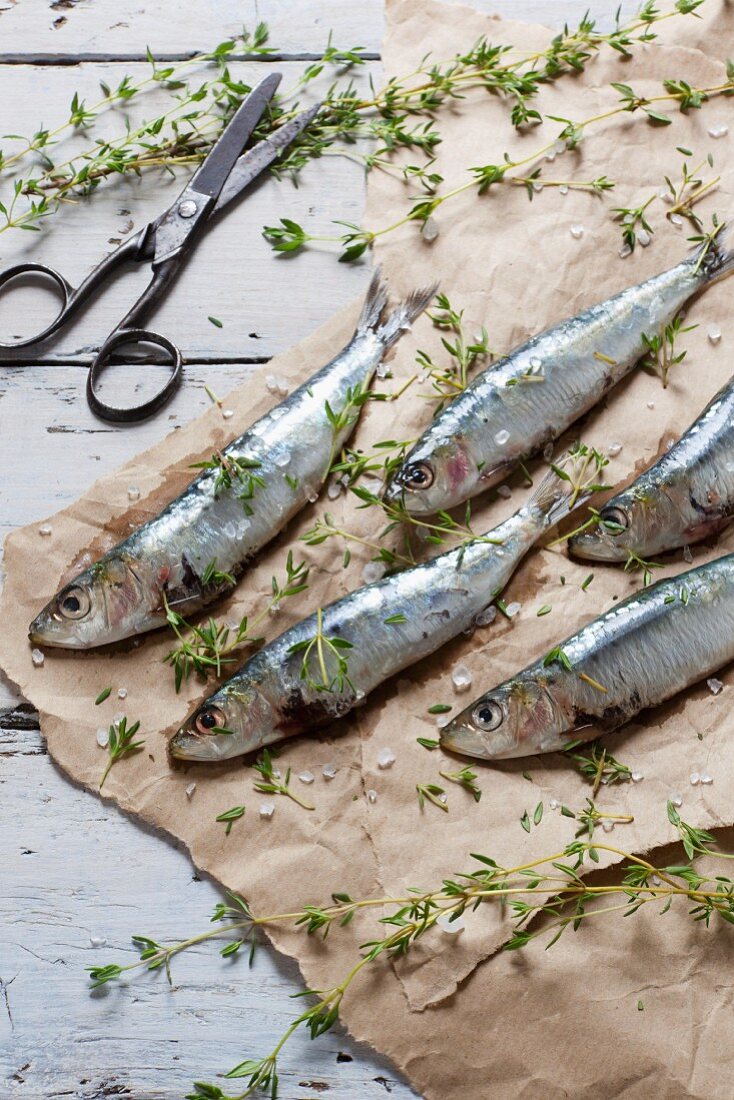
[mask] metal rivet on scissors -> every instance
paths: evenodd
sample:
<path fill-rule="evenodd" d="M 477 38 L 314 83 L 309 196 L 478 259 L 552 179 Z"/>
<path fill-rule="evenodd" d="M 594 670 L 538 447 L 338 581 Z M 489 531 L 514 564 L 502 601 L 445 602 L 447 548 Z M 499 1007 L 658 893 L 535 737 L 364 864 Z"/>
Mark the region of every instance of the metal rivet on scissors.
<path fill-rule="evenodd" d="M 40 263 L 26 262 L 9 268 L 0 274 L 0 289 L 21 276 L 34 275 L 50 280 L 61 293 L 62 307 L 54 321 L 41 333 L 20 341 L 0 344 L 0 349 L 14 349 L 41 342 L 59 330 L 120 265 L 130 262 L 150 262 L 153 273 L 150 283 L 132 308 L 106 340 L 91 364 L 87 380 L 87 400 L 93 412 L 103 419 L 116 422 L 142 421 L 162 407 L 179 387 L 182 371 L 182 352 L 168 338 L 140 326 L 145 317 L 162 298 L 176 276 L 184 258 L 211 217 L 229 204 L 293 142 L 318 113 L 321 103 L 301 113 L 243 154 L 242 150 L 263 115 L 280 82 L 282 74 L 276 73 L 268 75 L 245 99 L 186 187 L 167 211 L 108 254 L 75 290 L 59 272 Z M 165 385 L 150 399 L 134 407 L 113 407 L 102 400 L 96 390 L 99 379 L 119 346 L 150 344 L 164 351 L 172 371 Z"/>

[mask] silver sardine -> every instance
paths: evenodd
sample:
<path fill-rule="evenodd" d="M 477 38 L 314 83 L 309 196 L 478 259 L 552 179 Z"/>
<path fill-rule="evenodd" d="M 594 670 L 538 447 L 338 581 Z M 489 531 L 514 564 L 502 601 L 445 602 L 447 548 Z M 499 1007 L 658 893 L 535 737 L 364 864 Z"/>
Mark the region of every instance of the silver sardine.
<path fill-rule="evenodd" d="M 642 337 L 661 333 L 689 299 L 713 281 L 729 273 L 734 265 L 734 254 L 715 240 L 671 269 L 623 292 L 538 335 L 478 375 L 434 420 L 407 455 L 385 490 L 385 499 L 416 514 L 428 514 L 456 506 L 504 478 L 519 461 L 536 452 L 555 439 L 598 402 L 629 372 L 647 349 Z"/>
<path fill-rule="evenodd" d="M 164 625 L 165 603 L 183 615 L 199 610 L 228 591 L 254 554 L 270 541 L 308 501 L 314 500 L 338 451 L 354 429 L 359 410 L 353 399 L 368 385 L 388 349 L 398 340 L 433 297 L 436 287 L 417 291 L 383 320 L 388 293 L 377 272 L 373 278 L 358 326 L 352 340 L 336 357 L 221 452 L 212 468 L 204 471 L 161 513 L 65 585 L 30 625 L 31 642 L 80 650 L 112 642 Z"/>
<path fill-rule="evenodd" d="M 169 748 L 176 759 L 217 761 L 245 754 L 277 741 L 321 726 L 344 714 L 388 678 L 416 662 L 472 626 L 475 619 L 503 589 L 523 557 L 549 527 L 567 513 L 569 484 L 550 472 L 526 506 L 488 533 L 422 564 L 356 590 L 292 627 L 249 659 L 243 667 L 192 714 L 173 737 Z"/>
<path fill-rule="evenodd" d="M 568 540 L 571 554 L 586 559 L 627 562 L 632 554 L 646 560 L 666 551 L 699 541 L 723 529 L 734 517 L 734 382 L 733 378 L 716 395 L 703 412 L 674 446 L 624 490 L 609 500 L 600 511 L 594 526 Z"/>
<path fill-rule="evenodd" d="M 590 739 L 619 727 L 647 708 L 656 706 L 718 670 L 734 658 L 734 555 L 729 555 L 638 592 L 581 629 L 548 654 L 496 688 L 480 696 L 441 731 L 441 746 L 467 756 L 495 760 L 560 750 L 577 738 Z"/>

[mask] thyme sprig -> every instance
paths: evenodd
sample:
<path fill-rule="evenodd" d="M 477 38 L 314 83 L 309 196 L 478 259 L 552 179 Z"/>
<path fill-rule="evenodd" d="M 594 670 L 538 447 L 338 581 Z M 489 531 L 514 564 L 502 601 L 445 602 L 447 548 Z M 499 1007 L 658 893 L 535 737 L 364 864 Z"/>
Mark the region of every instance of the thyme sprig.
<path fill-rule="evenodd" d="M 288 768 L 284 779 L 281 780 L 280 773 L 273 767 L 273 758 L 268 749 L 264 749 L 252 766 L 260 774 L 261 779 L 254 784 L 254 790 L 263 793 L 278 794 L 287 797 L 305 809 L 311 811 L 316 808 L 295 794 L 290 788 L 291 769 Z"/>
<path fill-rule="evenodd" d="M 294 643 L 289 649 L 289 654 L 302 654 L 300 677 L 310 692 L 344 695 L 347 691 L 356 696 L 356 689 L 349 677 L 349 654 L 353 647 L 352 643 L 338 635 L 327 638 L 323 630 L 323 608 L 318 608 L 316 614 L 316 628 L 313 636 Z"/>
<path fill-rule="evenodd" d="M 595 797 L 601 785 L 611 785 L 617 782 L 630 780 L 632 773 L 629 767 L 615 758 L 598 740 L 589 744 L 580 740 L 567 745 L 563 753 L 574 763 L 581 775 L 592 783 L 592 796 Z M 581 753 L 575 750 L 583 745 L 586 751 Z"/>
<path fill-rule="evenodd" d="M 126 717 L 122 717 L 118 722 L 114 722 L 109 726 L 108 743 L 108 761 L 100 780 L 99 789 L 101 790 L 107 778 L 112 767 L 120 760 L 141 750 L 145 743 L 144 737 L 138 740 L 133 740 L 140 729 L 140 722 L 136 721 L 129 726 Z"/>
<path fill-rule="evenodd" d="M 164 662 L 173 666 L 177 693 L 193 671 L 204 678 L 213 671 L 217 678 L 221 676 L 223 668 L 236 660 L 235 652 L 245 647 L 259 644 L 263 639 L 254 633 L 270 613 L 277 610 L 282 600 L 294 597 L 307 589 L 309 569 L 305 562 L 294 563 L 293 552 L 289 551 L 286 561 L 286 577 L 281 583 L 274 575 L 271 580 L 271 594 L 261 611 L 251 618 L 246 613 L 235 628 L 211 618 L 204 624 L 191 624 L 164 599 L 167 621 L 179 642 L 165 657 Z M 219 577 L 226 578 L 230 575 L 219 573 Z"/>
<path fill-rule="evenodd" d="M 616 913 L 628 917 L 652 902 L 664 915 L 678 898 L 688 902 L 691 920 L 709 925 L 715 918 L 734 925 L 734 880 L 724 875 L 700 872 L 694 864 L 699 855 L 718 860 L 732 860 L 734 856 L 715 847 L 714 836 L 683 821 L 674 805 L 667 803 L 668 818 L 678 834 L 688 862 L 660 866 L 595 837 L 594 830 L 601 820 L 628 820 L 627 815 L 602 815 L 589 799 L 585 808 L 577 813 L 563 806 L 562 813 L 578 822 L 581 833 L 559 851 L 508 868 L 487 855 L 473 853 L 471 870 L 443 879 L 441 885 L 431 890 L 416 889 L 401 896 L 355 899 L 343 891 L 335 892 L 327 906 L 309 904 L 290 912 L 258 916 L 240 899 L 230 895 L 231 904 L 219 903 L 212 918 L 217 927 L 167 947 L 146 936 L 133 937 L 141 958 L 125 966 L 114 963 L 88 969 L 93 988 L 119 979 L 127 972 L 165 967 L 170 979 L 170 959 L 187 948 L 224 935 L 229 939 L 220 954 L 238 954 L 246 944 L 253 948 L 256 927 L 281 923 L 304 929 L 306 934 L 326 937 L 332 928 L 349 925 L 359 913 L 390 910 L 378 919 L 386 932 L 361 944 L 360 957 L 337 984 L 327 990 L 308 990 L 301 996 L 312 996 L 316 1000 L 291 1022 L 271 1052 L 262 1059 L 245 1059 L 224 1076 L 245 1081 L 245 1090 L 229 1097 L 218 1085 L 196 1082 L 190 1100 L 243 1100 L 265 1085 L 277 1097 L 278 1060 L 288 1039 L 303 1026 L 313 1038 L 329 1030 L 337 1020 L 344 996 L 361 972 L 382 957 L 393 959 L 404 957 L 421 938 L 435 931 L 439 918 L 443 927 L 484 904 L 498 904 L 513 923 L 504 950 L 520 950 L 541 936 L 551 948 L 569 928 L 576 933 L 588 919 Z M 587 857 L 593 865 L 600 863 L 601 853 L 620 862 L 616 882 L 590 880 L 584 873 Z"/>
<path fill-rule="evenodd" d="M 698 328 L 697 324 L 683 326 L 683 317 L 679 314 L 663 327 L 662 332 L 653 335 L 641 334 L 646 353 L 641 362 L 642 367 L 652 367 L 660 376 L 663 388 L 667 388 L 669 375 L 671 368 L 685 360 L 688 350 L 676 351 L 676 342 L 679 336 Z"/>

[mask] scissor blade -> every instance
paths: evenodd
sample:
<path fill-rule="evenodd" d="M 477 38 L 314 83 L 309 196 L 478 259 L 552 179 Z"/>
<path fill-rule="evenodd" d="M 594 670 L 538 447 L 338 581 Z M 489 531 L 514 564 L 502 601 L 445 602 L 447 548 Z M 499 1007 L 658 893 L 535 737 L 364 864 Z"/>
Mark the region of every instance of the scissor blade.
<path fill-rule="evenodd" d="M 263 115 L 281 80 L 283 74 L 273 73 L 263 79 L 250 93 L 239 108 L 206 158 L 193 177 L 190 184 L 197 192 L 215 197 L 219 195 L 228 176 L 240 156 L 247 141 Z"/>
<path fill-rule="evenodd" d="M 313 120 L 323 105 L 319 103 L 295 117 L 272 134 L 264 139 L 237 160 L 218 197 L 214 210 L 218 212 L 232 201 L 280 155 Z"/>

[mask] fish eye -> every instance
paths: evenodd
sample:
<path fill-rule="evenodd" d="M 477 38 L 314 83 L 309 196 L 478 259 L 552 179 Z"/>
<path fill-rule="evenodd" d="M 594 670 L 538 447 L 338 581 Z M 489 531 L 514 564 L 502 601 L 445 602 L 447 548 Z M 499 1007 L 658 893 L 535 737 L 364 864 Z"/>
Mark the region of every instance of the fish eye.
<path fill-rule="evenodd" d="M 614 506 L 601 511 L 600 516 L 601 521 L 610 535 L 619 535 L 629 527 L 629 516 L 625 509 Z"/>
<path fill-rule="evenodd" d="M 226 719 L 224 713 L 220 708 L 213 706 L 207 706 L 197 713 L 194 721 L 194 725 L 197 732 L 205 735 L 209 733 L 214 729 L 220 729 L 224 728 Z"/>
<path fill-rule="evenodd" d="M 431 466 L 426 462 L 421 461 L 409 463 L 403 470 L 400 477 L 400 481 L 408 490 L 421 490 L 429 488 L 433 484 L 434 478 L 434 472 Z"/>
<path fill-rule="evenodd" d="M 60 601 L 58 610 L 62 617 L 74 620 L 83 618 L 88 614 L 91 608 L 91 600 L 87 591 L 83 588 L 79 586 L 69 588 L 63 597 Z"/>
<path fill-rule="evenodd" d="M 502 724 L 504 716 L 502 706 L 492 699 L 483 701 L 476 706 L 472 713 L 472 722 L 477 728 L 486 732 L 490 732 L 496 729 Z"/>

